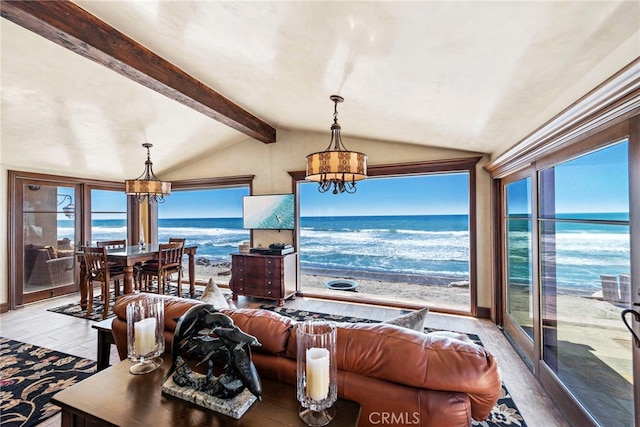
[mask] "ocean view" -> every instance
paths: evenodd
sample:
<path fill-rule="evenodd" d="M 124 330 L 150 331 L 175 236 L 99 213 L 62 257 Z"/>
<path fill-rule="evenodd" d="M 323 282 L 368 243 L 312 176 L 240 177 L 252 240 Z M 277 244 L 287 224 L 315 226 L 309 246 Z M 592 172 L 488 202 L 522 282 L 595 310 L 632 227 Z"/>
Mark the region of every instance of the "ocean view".
<path fill-rule="evenodd" d="M 302 217 L 299 240 L 301 268 L 312 271 L 333 270 L 360 271 L 373 274 L 396 274 L 443 278 L 454 280 L 469 280 L 469 243 L 468 220 L 466 215 L 425 215 L 416 216 Z M 555 236 L 558 282 L 558 287 L 593 292 L 600 290 L 599 274 L 623 274 L 629 270 L 629 256 L 628 227 L 585 224 L 559 224 Z M 197 219 L 160 219 L 159 224 L 159 241 L 168 241 L 169 237 L 186 237 L 188 245 L 198 245 L 197 258 L 205 257 L 212 261 L 230 261 L 230 254 L 237 252 L 239 243 L 249 240 L 249 230 L 242 229 L 242 218 L 201 218 Z M 126 234 L 126 225 L 124 220 L 98 220 L 93 223 L 93 241 L 121 238 Z M 522 247 L 527 245 L 526 230 L 512 229 L 510 244 Z M 68 237 L 73 240 L 73 220 L 59 220 L 59 238 Z M 522 274 L 525 278 L 529 271 L 525 269 L 519 273 L 516 267 L 511 276 Z"/>

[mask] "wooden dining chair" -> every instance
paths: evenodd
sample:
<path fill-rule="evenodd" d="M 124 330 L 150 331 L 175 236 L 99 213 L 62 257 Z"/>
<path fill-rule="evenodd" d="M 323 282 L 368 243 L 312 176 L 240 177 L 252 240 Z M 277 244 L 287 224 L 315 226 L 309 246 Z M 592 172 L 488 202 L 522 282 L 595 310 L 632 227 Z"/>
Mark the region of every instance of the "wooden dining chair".
<path fill-rule="evenodd" d="M 93 307 L 93 283 L 97 281 L 101 282 L 101 289 L 102 299 L 104 303 L 103 318 L 105 320 L 108 314 L 110 297 L 110 284 L 114 281 L 114 293 L 117 298 L 120 292 L 120 280 L 124 280 L 124 270 L 122 266 L 109 266 L 106 247 L 83 247 L 84 258 L 87 274 L 88 299 L 87 316 L 91 314 Z"/>
<path fill-rule="evenodd" d="M 126 240 L 122 239 L 123 240 L 118 240 L 100 241 L 96 242 L 96 247 L 105 247 L 109 250 L 118 249 L 125 249 L 127 245 Z M 133 267 L 134 290 L 140 290 L 140 279 L 142 263 L 135 263 Z M 110 268 L 116 268 L 120 265 L 119 263 L 110 261 L 109 264 Z"/>
<path fill-rule="evenodd" d="M 184 254 L 184 247 L 186 240 L 186 238 L 169 237 L 169 243 L 179 243 L 183 245 L 183 256 Z M 180 296 L 181 292 L 180 285 L 181 287 L 181 275 L 178 281 L 178 285 L 179 289 L 178 296 Z M 181 273 L 182 271 L 182 266 L 181 268 Z"/>
<path fill-rule="evenodd" d="M 184 249 L 183 243 L 175 242 L 176 243 L 160 244 L 159 248 L 157 263 L 149 262 L 143 265 L 141 271 L 146 290 L 149 290 L 149 283 L 155 278 L 158 284 L 158 294 L 165 294 L 165 285 L 171 282 L 171 275 L 177 272 L 178 295 L 181 295 L 182 267 L 182 261 Z"/>

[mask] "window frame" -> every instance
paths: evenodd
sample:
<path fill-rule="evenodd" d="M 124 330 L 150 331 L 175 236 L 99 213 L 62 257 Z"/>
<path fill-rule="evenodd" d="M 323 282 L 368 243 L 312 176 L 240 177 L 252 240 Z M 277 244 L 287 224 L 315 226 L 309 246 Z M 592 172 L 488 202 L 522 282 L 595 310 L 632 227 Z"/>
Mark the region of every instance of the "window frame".
<path fill-rule="evenodd" d="M 467 157 L 441 160 L 388 164 L 384 165 L 368 166 L 367 176 L 372 177 L 397 177 L 438 173 L 448 173 L 465 172 L 469 174 L 469 270 L 470 294 L 469 311 L 454 310 L 435 307 L 431 308 L 434 312 L 468 315 L 475 317 L 490 318 L 491 308 L 478 307 L 477 298 L 477 233 L 476 190 L 477 184 L 476 165 L 483 158 L 479 156 Z M 394 307 L 408 307 L 407 304 L 392 301 L 384 302 L 372 299 L 322 295 L 311 292 L 304 292 L 300 290 L 300 260 L 297 259 L 297 271 L 298 295 L 350 302 L 369 303 Z M 299 234 L 300 212 L 300 202 L 298 194 L 299 183 L 305 181 L 305 171 L 293 171 L 289 173 L 292 178 L 292 190 L 295 194 L 296 212 L 296 228 L 294 232 L 294 246 L 298 251 L 298 242 L 296 238 Z M 419 305 L 409 307 L 417 309 L 423 307 Z"/>

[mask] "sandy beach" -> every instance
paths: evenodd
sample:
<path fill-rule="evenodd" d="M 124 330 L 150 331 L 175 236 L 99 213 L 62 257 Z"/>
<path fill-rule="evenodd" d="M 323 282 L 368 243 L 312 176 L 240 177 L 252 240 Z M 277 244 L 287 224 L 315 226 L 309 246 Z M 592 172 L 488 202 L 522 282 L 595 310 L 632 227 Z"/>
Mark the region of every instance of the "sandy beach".
<path fill-rule="evenodd" d="M 386 301 L 393 299 L 406 302 L 409 304 L 424 303 L 456 309 L 463 309 L 469 306 L 469 291 L 468 282 L 457 279 L 433 278 L 422 276 L 402 274 L 391 274 L 350 271 L 332 272 L 325 270 L 301 270 L 301 285 L 306 289 L 312 288 L 314 293 L 339 296 L 344 297 L 348 291 L 349 297 L 356 298 L 365 297 Z M 211 277 L 219 285 L 228 286 L 230 275 L 230 262 L 220 261 L 205 265 L 196 265 L 196 281 L 207 282 Z M 356 281 L 358 285 L 355 291 L 331 290 L 324 286 L 326 282 L 338 279 L 347 279 Z"/>
<path fill-rule="evenodd" d="M 408 305 L 422 304 L 442 308 L 464 310 L 468 309 L 470 296 L 468 283 L 464 280 L 393 274 L 373 274 L 365 272 L 343 271 L 344 275 L 340 276 L 328 274 L 327 270 L 304 270 L 300 273 L 303 289 L 312 289 L 314 293 L 344 297 L 349 293 L 349 297 L 356 299 L 362 298 L 397 301 L 400 305 L 405 301 Z M 553 303 L 557 306 L 557 321 L 569 325 L 603 328 L 619 331 L 619 339 L 629 341 L 628 332 L 621 321 L 620 314 L 625 306 L 613 304 L 584 292 L 559 292 Z M 196 279 L 205 283 L 211 278 L 219 285 L 227 287 L 230 279 L 230 262 L 220 261 L 205 265 L 196 265 Z M 527 292 L 521 296 L 512 296 L 511 314 L 524 326 L 531 326 L 531 315 L 528 302 L 529 296 Z M 326 282 L 338 279 L 347 279 L 356 281 L 358 285 L 355 292 L 340 290 L 331 290 L 324 286 Z"/>

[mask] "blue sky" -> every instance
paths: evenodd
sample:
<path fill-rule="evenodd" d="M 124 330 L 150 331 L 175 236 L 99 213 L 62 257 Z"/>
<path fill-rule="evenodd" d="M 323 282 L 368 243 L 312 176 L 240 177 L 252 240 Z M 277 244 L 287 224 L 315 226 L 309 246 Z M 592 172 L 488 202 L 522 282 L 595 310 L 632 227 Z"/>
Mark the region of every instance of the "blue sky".
<path fill-rule="evenodd" d="M 332 194 L 331 190 L 326 193 L 319 193 L 317 183 L 305 183 L 301 185 L 300 192 L 302 216 L 389 215 L 465 214 L 468 210 L 468 174 L 464 173 L 406 177 L 388 178 L 370 178 L 357 183 L 357 191 L 353 194 Z"/>
<path fill-rule="evenodd" d="M 345 194 L 319 193 L 317 183 L 303 183 L 300 187 L 300 195 L 302 203 L 302 216 L 378 215 L 403 215 L 450 214 L 465 213 L 468 209 L 468 175 L 460 174 L 435 175 L 418 177 L 402 177 L 391 179 L 369 179 L 359 182 L 356 194 Z M 159 208 L 159 214 L 161 218 L 236 217 L 242 216 L 242 196 L 248 194 L 246 189 L 224 189 L 220 190 L 205 190 L 187 193 L 174 191 Z M 207 192 L 216 197 L 206 197 Z"/>
<path fill-rule="evenodd" d="M 225 217 L 242 217 L 242 197 L 249 194 L 247 188 L 225 188 L 216 190 L 201 190 L 185 192 L 173 191 L 170 196 L 165 198 L 165 202 L 159 205 L 159 216 L 162 218 L 182 218 Z M 216 195 L 212 198 L 210 195 Z"/>
<path fill-rule="evenodd" d="M 556 209 L 558 213 L 572 213 L 629 212 L 628 157 L 628 143 L 625 141 L 561 164 L 555 167 L 555 173 Z M 528 200 L 524 197 L 525 193 L 521 182 L 512 185 L 519 188 L 510 195 L 511 213 L 521 213 L 528 210 Z"/>

